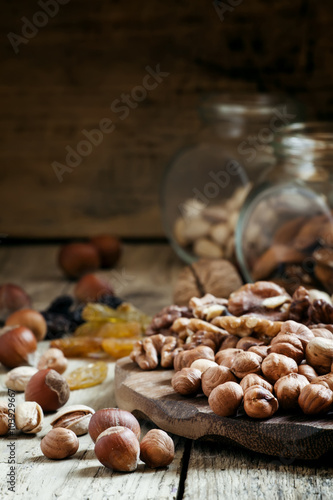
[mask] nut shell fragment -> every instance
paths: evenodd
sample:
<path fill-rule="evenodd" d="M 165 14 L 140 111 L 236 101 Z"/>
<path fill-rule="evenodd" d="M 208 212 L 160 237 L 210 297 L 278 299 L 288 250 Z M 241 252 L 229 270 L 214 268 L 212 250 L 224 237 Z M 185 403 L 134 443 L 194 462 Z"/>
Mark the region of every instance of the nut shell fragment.
<path fill-rule="evenodd" d="M 16 428 L 21 431 L 25 433 L 32 434 L 36 434 L 42 430 L 44 417 L 43 411 L 41 407 L 38 403 L 32 401 L 26 402 L 28 401 L 20 403 L 15 410 L 15 420 Z"/>
<path fill-rule="evenodd" d="M 50 423 L 53 428 L 61 427 L 66 428 L 71 430 L 78 436 L 85 435 L 88 431 L 89 423 L 92 416 L 95 412 L 94 409 L 84 405 L 73 405 L 62 408 L 58 411 L 53 418 Z"/>

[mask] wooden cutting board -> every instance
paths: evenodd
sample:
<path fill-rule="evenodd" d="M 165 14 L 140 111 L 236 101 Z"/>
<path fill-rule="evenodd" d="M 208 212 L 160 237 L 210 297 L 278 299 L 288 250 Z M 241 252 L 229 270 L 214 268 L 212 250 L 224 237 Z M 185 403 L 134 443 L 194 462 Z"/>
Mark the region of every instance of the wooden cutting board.
<path fill-rule="evenodd" d="M 115 395 L 118 406 L 135 414 L 149 419 L 162 429 L 168 432 L 191 439 L 203 438 L 231 442 L 254 451 L 287 458 L 315 459 L 328 452 L 333 450 L 333 411 L 323 418 L 310 418 L 300 414 L 288 414 L 278 413 L 272 419 L 257 421 L 252 419 L 241 413 L 235 417 L 219 417 L 210 410 L 207 399 L 204 395 L 191 398 L 187 398 L 174 392 L 171 386 L 170 380 L 174 371 L 162 369 L 151 371 L 143 371 L 127 357 L 116 362 L 115 381 Z"/>

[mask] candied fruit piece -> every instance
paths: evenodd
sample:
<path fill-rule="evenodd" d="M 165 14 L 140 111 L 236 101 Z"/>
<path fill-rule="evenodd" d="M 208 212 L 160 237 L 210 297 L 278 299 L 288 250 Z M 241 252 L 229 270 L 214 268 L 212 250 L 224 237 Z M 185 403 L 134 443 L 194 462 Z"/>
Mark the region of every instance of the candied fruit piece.
<path fill-rule="evenodd" d="M 86 321 L 106 321 L 114 323 L 119 322 L 138 322 L 144 330 L 151 320 L 151 318 L 133 306 L 132 304 L 124 302 L 114 309 L 103 304 L 92 303 L 88 303 L 85 307 L 82 313 L 82 318 Z"/>
<path fill-rule="evenodd" d="M 103 353 L 102 346 L 102 338 L 92 337 L 87 336 L 85 337 L 71 337 L 53 340 L 51 341 L 50 346 L 58 348 L 63 351 L 64 355 L 67 357 L 82 357 L 90 355 L 90 354 Z"/>
<path fill-rule="evenodd" d="M 85 323 L 76 329 L 74 335 L 78 337 L 83 336 L 96 336 L 101 338 L 116 337 L 123 338 L 132 337 L 136 337 L 138 338 L 141 334 L 141 326 L 138 322 L 133 322 L 111 323 L 107 321 L 96 321 Z"/>
<path fill-rule="evenodd" d="M 102 345 L 103 350 L 111 356 L 117 359 L 127 356 L 131 353 L 135 344 L 138 340 L 137 336 L 130 338 L 108 338 L 103 340 Z"/>
<path fill-rule="evenodd" d="M 101 384 L 105 380 L 108 371 L 108 367 L 106 363 L 102 361 L 98 361 L 78 368 L 74 370 L 65 377 L 68 383 L 71 390 L 75 390 L 90 387 Z"/>

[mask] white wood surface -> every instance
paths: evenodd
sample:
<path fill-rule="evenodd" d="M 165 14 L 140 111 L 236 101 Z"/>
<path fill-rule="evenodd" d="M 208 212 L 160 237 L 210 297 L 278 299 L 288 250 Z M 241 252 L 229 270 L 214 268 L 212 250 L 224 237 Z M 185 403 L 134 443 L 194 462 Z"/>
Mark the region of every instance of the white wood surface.
<path fill-rule="evenodd" d="M 74 457 L 60 461 L 50 461 L 42 455 L 39 447 L 41 438 L 48 430 L 51 416 L 47 416 L 43 431 L 35 437 L 20 435 L 16 438 L 17 466 L 16 494 L 8 492 L 6 482 L 8 437 L 0 438 L 0 498 L 16 498 L 52 500 L 82 499 L 167 500 L 225 499 L 232 500 L 254 499 L 293 500 L 327 500 L 332 498 L 333 484 L 332 456 L 313 462 L 298 462 L 265 456 L 216 443 L 192 442 L 189 450 L 184 439 L 173 436 L 176 444 L 176 458 L 168 468 L 155 471 L 147 468 L 141 463 L 137 471 L 130 473 L 114 473 L 100 465 L 94 455 L 93 444 L 88 436 L 80 436 L 80 449 Z M 102 273 L 114 280 L 117 292 L 151 315 L 171 302 L 173 284 L 181 265 L 169 247 L 162 245 L 134 245 L 125 247 L 123 256 L 116 270 Z M 0 246 L 0 283 L 11 282 L 23 285 L 31 295 L 36 308 L 43 309 L 51 300 L 61 293 L 70 292 L 74 285 L 63 278 L 56 265 L 57 246 L 53 245 L 25 245 L 21 246 Z M 90 405 L 96 409 L 115 405 L 113 386 L 114 363 L 110 362 L 108 377 L 101 386 L 72 392 L 68 405 L 76 402 Z M 71 360 L 69 370 L 88 361 Z M 0 379 L 0 398 L 6 397 L 1 374 Z M 153 424 L 145 420 L 142 424 L 144 434 Z M 46 349 L 46 343 L 40 343 L 39 350 Z M 17 394 L 17 403 L 23 396 Z M 128 277 L 121 281 L 120 276 Z"/>

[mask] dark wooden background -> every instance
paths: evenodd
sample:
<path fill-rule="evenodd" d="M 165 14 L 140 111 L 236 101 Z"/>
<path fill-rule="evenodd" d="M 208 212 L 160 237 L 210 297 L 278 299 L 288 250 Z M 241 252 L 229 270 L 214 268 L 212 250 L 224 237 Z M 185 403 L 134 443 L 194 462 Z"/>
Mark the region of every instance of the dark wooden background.
<path fill-rule="evenodd" d="M 4 0 L 0 22 L 2 34 L 1 62 L 0 232 L 13 237 L 70 237 L 108 231 L 129 237 L 153 237 L 162 235 L 158 202 L 158 190 L 165 165 L 173 154 L 199 126 L 196 110 L 199 95 L 205 91 L 246 89 L 266 91 L 281 90 L 296 96 L 309 107 L 313 116 L 326 119 L 333 115 L 332 81 L 333 77 L 333 5 L 332 0 L 275 0 L 227 0 L 215 8 L 212 1 L 194 0 L 144 1 L 126 0 L 71 0 L 65 5 L 59 5 L 59 12 L 25 44 L 20 44 L 16 55 L 7 36 L 9 32 L 22 36 L 23 16 L 30 20 L 41 7 L 33 0 Z M 72 172 L 64 174 L 63 182 L 59 183 L 51 166 L 54 161 L 64 163 L 67 145 L 74 147 L 83 139 L 82 130 L 95 128 L 103 117 L 112 119 L 117 127 Z M 157 64 L 170 75 L 122 120 L 109 109 L 112 102 L 141 83 L 148 65 L 154 68 Z"/>

